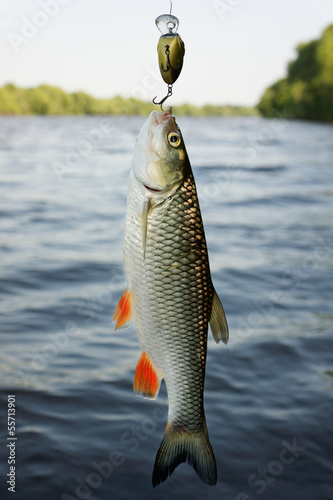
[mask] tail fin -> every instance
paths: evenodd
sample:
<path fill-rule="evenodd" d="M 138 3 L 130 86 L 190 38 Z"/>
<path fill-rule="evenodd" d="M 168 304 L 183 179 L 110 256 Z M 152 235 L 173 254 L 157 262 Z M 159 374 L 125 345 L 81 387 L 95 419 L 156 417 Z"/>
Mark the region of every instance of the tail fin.
<path fill-rule="evenodd" d="M 167 479 L 173 472 L 178 465 L 187 461 L 194 469 L 202 481 L 210 485 L 215 485 L 217 478 L 216 462 L 213 450 L 209 440 L 206 423 L 201 433 L 189 433 L 178 429 L 172 425 L 168 424 L 161 444 L 155 460 L 152 481 L 154 487 Z"/>

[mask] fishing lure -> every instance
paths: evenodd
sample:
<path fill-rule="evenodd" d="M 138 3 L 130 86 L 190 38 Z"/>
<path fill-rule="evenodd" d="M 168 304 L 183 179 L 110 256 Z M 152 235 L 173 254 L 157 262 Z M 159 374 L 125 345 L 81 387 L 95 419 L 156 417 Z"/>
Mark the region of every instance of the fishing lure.
<path fill-rule="evenodd" d="M 185 46 L 183 41 L 177 32 L 179 24 L 179 19 L 175 16 L 171 14 L 164 14 L 156 18 L 155 23 L 162 34 L 158 42 L 157 48 L 159 65 L 160 72 L 163 79 L 168 86 L 168 94 L 160 101 L 156 103 L 156 96 L 153 100 L 153 103 L 161 106 L 161 110 L 163 110 L 162 106 L 166 99 L 172 95 L 172 86 L 178 78 L 182 69 L 185 50 Z"/>

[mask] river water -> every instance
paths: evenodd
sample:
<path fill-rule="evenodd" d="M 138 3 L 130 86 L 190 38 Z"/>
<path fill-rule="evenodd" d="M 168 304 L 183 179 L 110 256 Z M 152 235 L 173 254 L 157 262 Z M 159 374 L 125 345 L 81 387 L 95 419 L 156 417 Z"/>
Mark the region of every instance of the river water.
<path fill-rule="evenodd" d="M 333 245 L 333 126 L 290 120 L 287 115 L 270 120 L 255 117 L 205 118 L 181 117 L 178 122 L 182 130 L 197 184 L 209 251 L 213 283 L 224 305 L 230 328 L 229 346 L 216 345 L 209 333 L 205 397 L 207 425 L 217 461 L 218 481 L 214 488 L 202 483 L 188 464 L 181 464 L 167 481 L 154 490 L 151 485 L 152 466 L 165 429 L 168 399 L 164 384 L 156 401 L 148 401 L 133 394 L 132 382 L 140 350 L 134 326 L 115 333 L 111 324 L 112 314 L 125 287 L 122 259 L 122 245 L 128 176 L 136 138 L 145 117 L 9 117 L 0 119 L 1 350 L 0 449 L 0 497 L 5 498 L 45 500 L 156 498 L 263 500 L 325 500 L 333 498 L 333 412 L 332 263 Z M 8 395 L 15 396 L 16 411 L 15 472 L 15 497 L 8 490 L 9 456 L 7 420 Z"/>

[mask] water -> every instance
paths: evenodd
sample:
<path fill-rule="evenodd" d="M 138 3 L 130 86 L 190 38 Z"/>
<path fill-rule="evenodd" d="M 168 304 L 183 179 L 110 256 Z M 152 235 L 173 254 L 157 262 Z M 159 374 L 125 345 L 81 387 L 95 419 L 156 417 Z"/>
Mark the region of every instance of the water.
<path fill-rule="evenodd" d="M 153 464 L 166 424 L 167 400 L 164 384 L 156 401 L 148 401 L 133 394 L 132 381 L 140 349 L 134 327 L 114 333 L 110 323 L 112 314 L 125 287 L 122 260 L 122 244 L 128 173 L 136 137 L 144 118 L 52 117 L 0 119 L 1 211 L 1 341 L 0 484 L 1 498 L 8 498 L 7 395 L 16 395 L 16 499 L 84 499 L 173 498 L 246 500 L 250 499 L 289 500 L 293 499 L 321 500 L 333 498 L 332 434 L 333 430 L 332 303 L 332 266 L 333 126 L 277 119 L 243 118 L 179 118 L 197 183 L 210 255 L 212 278 L 225 307 L 230 327 L 229 347 L 215 345 L 210 334 L 205 392 L 206 417 L 218 468 L 218 484 L 214 487 L 203 485 L 189 465 L 183 463 L 166 482 L 154 490 L 150 484 Z"/>

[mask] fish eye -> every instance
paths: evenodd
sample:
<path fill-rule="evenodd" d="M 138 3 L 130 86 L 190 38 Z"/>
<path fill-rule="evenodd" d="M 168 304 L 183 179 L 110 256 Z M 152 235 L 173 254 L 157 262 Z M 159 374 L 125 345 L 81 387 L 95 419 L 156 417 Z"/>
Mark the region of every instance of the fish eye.
<path fill-rule="evenodd" d="M 179 134 L 175 132 L 170 132 L 168 135 L 168 141 L 171 146 L 175 148 L 178 147 L 181 143 L 181 138 Z"/>

